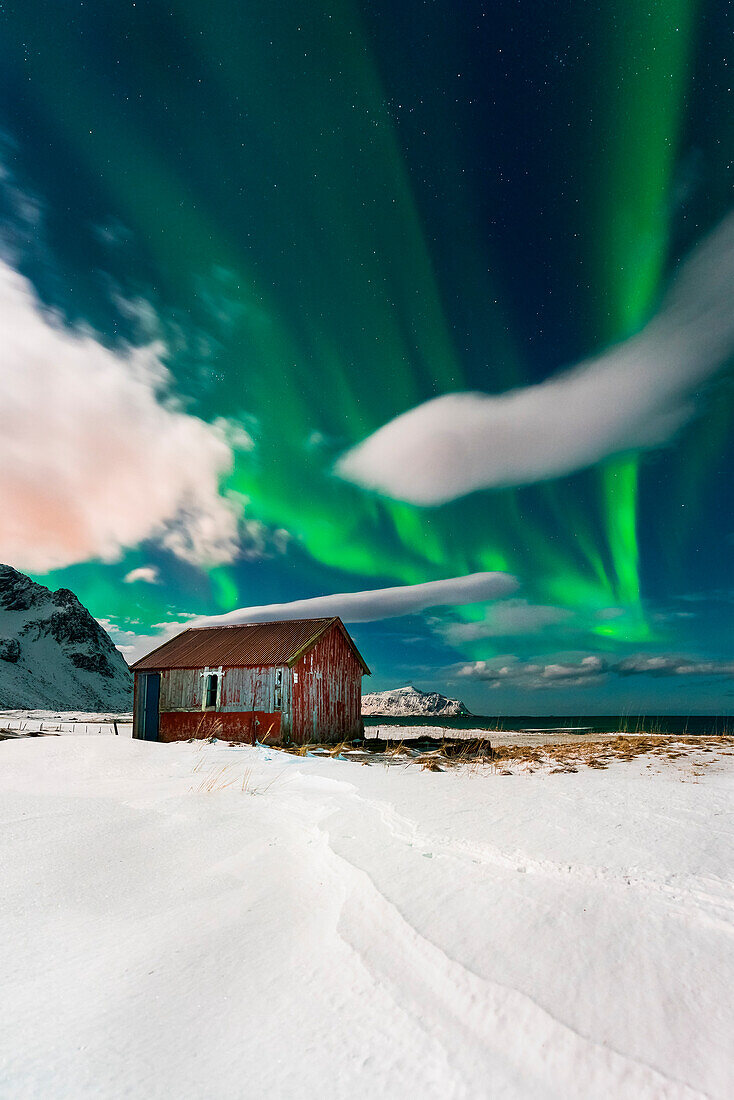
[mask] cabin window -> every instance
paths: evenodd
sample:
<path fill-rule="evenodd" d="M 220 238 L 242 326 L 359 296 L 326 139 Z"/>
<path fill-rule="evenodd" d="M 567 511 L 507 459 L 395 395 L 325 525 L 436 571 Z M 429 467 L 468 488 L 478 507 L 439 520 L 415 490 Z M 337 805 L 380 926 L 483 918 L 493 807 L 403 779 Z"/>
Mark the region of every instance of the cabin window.
<path fill-rule="evenodd" d="M 216 709 L 219 683 L 219 675 L 216 673 L 208 673 L 205 678 L 205 682 L 204 705 L 206 709 Z"/>
<path fill-rule="evenodd" d="M 273 699 L 273 709 L 277 711 L 282 709 L 282 669 L 276 669 L 275 675 Z"/>

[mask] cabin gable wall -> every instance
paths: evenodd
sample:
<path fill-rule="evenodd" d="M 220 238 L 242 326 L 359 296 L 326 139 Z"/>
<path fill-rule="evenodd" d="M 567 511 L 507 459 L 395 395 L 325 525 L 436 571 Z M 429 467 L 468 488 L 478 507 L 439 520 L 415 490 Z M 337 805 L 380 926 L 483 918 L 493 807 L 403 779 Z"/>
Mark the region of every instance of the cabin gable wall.
<path fill-rule="evenodd" d="M 363 669 L 338 626 L 334 625 L 322 637 L 293 667 L 292 737 L 295 742 L 327 741 L 334 742 L 358 737 L 362 731 L 361 706 L 361 684 Z"/>

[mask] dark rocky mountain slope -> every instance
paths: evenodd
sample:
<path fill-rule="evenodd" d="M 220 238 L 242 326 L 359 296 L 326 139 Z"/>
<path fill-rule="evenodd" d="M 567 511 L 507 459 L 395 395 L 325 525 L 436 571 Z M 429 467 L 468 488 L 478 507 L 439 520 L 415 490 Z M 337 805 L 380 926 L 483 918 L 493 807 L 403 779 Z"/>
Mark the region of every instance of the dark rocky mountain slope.
<path fill-rule="evenodd" d="M 124 659 L 106 632 L 68 588 L 53 592 L 8 565 L 0 565 L 0 709 L 63 709 L 125 711 L 132 707 L 132 676 Z"/>

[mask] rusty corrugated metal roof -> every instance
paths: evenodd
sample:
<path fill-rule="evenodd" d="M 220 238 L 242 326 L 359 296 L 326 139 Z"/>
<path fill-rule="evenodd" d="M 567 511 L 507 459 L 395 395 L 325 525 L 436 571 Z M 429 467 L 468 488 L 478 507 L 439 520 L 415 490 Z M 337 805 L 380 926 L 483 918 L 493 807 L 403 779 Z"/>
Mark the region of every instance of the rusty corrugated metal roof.
<path fill-rule="evenodd" d="M 332 624 L 338 624 L 359 661 L 369 675 L 369 670 L 339 618 L 318 618 L 220 626 L 188 628 L 130 666 L 136 671 L 214 667 L 255 667 L 292 663 L 308 650 Z"/>

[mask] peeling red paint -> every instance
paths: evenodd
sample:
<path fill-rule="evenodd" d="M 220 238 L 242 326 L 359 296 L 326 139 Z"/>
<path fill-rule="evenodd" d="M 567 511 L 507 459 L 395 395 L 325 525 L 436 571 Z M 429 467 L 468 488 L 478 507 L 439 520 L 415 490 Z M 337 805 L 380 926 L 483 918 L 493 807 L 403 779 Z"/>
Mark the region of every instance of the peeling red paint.
<path fill-rule="evenodd" d="M 160 717 L 159 740 L 164 742 L 213 737 L 223 740 L 254 744 L 256 740 L 279 740 L 281 717 L 280 713 L 252 712 L 223 712 L 200 712 L 186 713 L 176 712 L 162 713 Z"/>
<path fill-rule="evenodd" d="M 293 667 L 292 739 L 297 743 L 316 740 L 336 742 L 357 737 L 362 731 L 361 706 L 361 691 L 362 667 L 345 641 L 340 631 L 332 628 Z"/>

